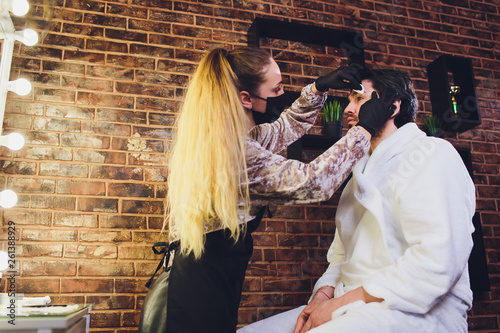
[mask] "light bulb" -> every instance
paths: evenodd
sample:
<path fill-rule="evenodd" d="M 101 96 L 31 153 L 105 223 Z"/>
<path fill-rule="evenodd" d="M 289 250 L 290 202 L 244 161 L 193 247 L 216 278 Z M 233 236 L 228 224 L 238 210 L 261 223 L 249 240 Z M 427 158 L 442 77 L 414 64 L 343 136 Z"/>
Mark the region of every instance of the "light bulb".
<path fill-rule="evenodd" d="M 0 272 L 6 270 L 9 266 L 9 257 L 7 253 L 3 251 L 0 251 Z"/>
<path fill-rule="evenodd" d="M 38 41 L 38 34 L 32 29 L 28 29 L 30 28 L 20 31 L 15 31 L 14 34 L 14 38 L 19 41 L 20 41 L 27 46 L 34 46 Z"/>
<path fill-rule="evenodd" d="M 2 0 L 1 3 L 1 8 L 4 9 L 11 11 L 14 15 L 18 16 L 22 16 L 26 14 L 28 12 L 29 8 L 29 4 L 27 0 Z"/>
<path fill-rule="evenodd" d="M 31 83 L 26 79 L 25 78 L 21 78 L 16 80 L 7 82 L 7 89 L 21 96 L 24 96 L 30 93 L 32 89 Z"/>
<path fill-rule="evenodd" d="M 0 193 L 0 206 L 4 208 L 10 208 L 16 205 L 18 198 L 15 192 L 11 190 L 5 190 L 1 192 Z"/>
<path fill-rule="evenodd" d="M 0 145 L 4 146 L 12 150 L 17 150 L 21 149 L 24 145 L 25 144 L 25 140 L 23 136 L 21 134 L 17 133 L 11 133 L 11 134 L 0 136 Z"/>
<path fill-rule="evenodd" d="M 12 13 L 17 16 L 22 16 L 26 14 L 29 10 L 29 5 L 28 1 L 24 0 L 12 0 L 13 4 L 12 5 Z"/>

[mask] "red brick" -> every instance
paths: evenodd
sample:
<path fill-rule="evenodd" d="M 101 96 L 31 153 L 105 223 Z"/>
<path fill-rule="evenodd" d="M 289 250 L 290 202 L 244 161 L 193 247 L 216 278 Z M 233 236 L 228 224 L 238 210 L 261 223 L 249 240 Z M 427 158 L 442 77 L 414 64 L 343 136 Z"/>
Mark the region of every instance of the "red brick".
<path fill-rule="evenodd" d="M 132 97 L 116 96 L 118 95 L 84 92 L 78 92 L 76 103 L 82 105 L 90 105 L 102 107 L 116 107 L 127 108 L 132 109 L 134 103 Z"/>
<path fill-rule="evenodd" d="M 137 165 L 158 166 L 166 166 L 166 162 L 165 155 L 163 154 L 153 154 L 141 153 L 138 153 L 134 154 L 130 154 L 128 164 L 131 165 Z"/>
<path fill-rule="evenodd" d="M 30 101 L 7 100 L 6 105 L 6 110 L 11 114 L 19 114 L 36 115 L 40 116 L 43 115 L 43 103 L 37 103 Z"/>
<path fill-rule="evenodd" d="M 24 258 L 29 257 L 62 257 L 63 251 L 63 244 L 22 244 L 20 247 L 20 251 L 19 255 Z"/>
<path fill-rule="evenodd" d="M 146 18 L 148 14 L 148 10 L 145 8 L 141 8 L 128 5 L 130 4 L 124 5 L 118 4 L 108 3 L 106 12 L 109 14 L 113 14 L 122 16 L 126 16 L 134 18 Z M 148 1 L 148 5 L 152 5 L 152 3 Z M 158 6 L 163 7 L 167 5 L 167 4 L 163 5 Z M 159 3 L 159 0 L 154 2 Z"/>
<path fill-rule="evenodd" d="M 294 291 L 299 291 L 306 290 L 310 288 L 311 281 L 308 279 L 297 279 L 285 278 L 271 279 L 271 278 L 264 281 L 264 291 L 269 292 L 282 292 L 283 290 Z"/>
<path fill-rule="evenodd" d="M 120 110 L 104 109 L 99 108 L 97 111 L 97 120 L 104 121 L 112 121 L 116 122 L 118 121 L 122 123 L 143 124 L 147 123 L 147 114 L 143 112 L 131 111 Z"/>
<path fill-rule="evenodd" d="M 107 179 L 122 180 L 143 180 L 143 169 L 141 168 L 116 167 L 111 166 L 91 166 L 91 178 Z"/>
<path fill-rule="evenodd" d="M 131 232 L 126 231 L 80 231 L 80 241 L 89 242 L 128 242 L 132 240 Z"/>
<path fill-rule="evenodd" d="M 261 279 L 259 278 L 255 278 L 249 277 L 247 274 L 247 278 L 246 276 L 243 286 L 243 293 L 246 292 L 255 292 L 262 291 L 261 288 Z M 241 302 L 240 305 L 241 307 Z"/>
<path fill-rule="evenodd" d="M 283 246 L 312 247 L 316 247 L 319 245 L 318 236 L 314 236 L 294 235 L 279 235 L 278 238 L 278 246 Z"/>
<path fill-rule="evenodd" d="M 89 27 L 93 27 L 94 30 L 96 25 L 101 26 L 114 27 L 125 28 L 127 23 L 127 19 L 123 17 L 119 17 L 107 15 L 98 14 L 86 13 L 84 19 L 85 26 Z M 99 35 L 103 37 L 103 34 Z"/>
<path fill-rule="evenodd" d="M 72 276 L 76 275 L 76 268 L 77 266 L 75 261 L 44 261 L 28 260 L 22 262 L 22 275 L 25 276 Z"/>
<path fill-rule="evenodd" d="M 146 217 L 140 216 L 115 215 L 114 215 L 101 215 L 100 226 L 103 228 L 113 228 L 134 229 L 146 229 L 147 227 Z"/>
<path fill-rule="evenodd" d="M 17 210 L 14 208 L 4 211 L 4 221 L 14 221 L 18 225 L 42 225 L 49 226 L 51 222 L 51 212 L 38 211 L 22 210 Z M 22 231 L 26 231 L 25 229 Z"/>
<path fill-rule="evenodd" d="M 93 119 L 94 115 L 94 110 L 89 108 L 81 108 L 64 105 L 64 106 L 60 105 L 56 105 L 46 104 L 46 116 L 53 117 L 60 117 L 78 119 Z M 76 78 L 73 79 L 77 80 Z"/>
<path fill-rule="evenodd" d="M 132 279 L 116 278 L 115 283 L 115 292 L 118 293 L 144 293 L 148 291 L 148 287 L 145 287 L 145 283 L 147 282 L 147 279 Z"/>
<path fill-rule="evenodd" d="M 43 40 L 44 45 L 52 45 L 68 47 L 81 48 L 85 47 L 84 46 L 84 38 L 72 37 L 66 35 L 52 34 L 47 34 Z"/>
<path fill-rule="evenodd" d="M 60 279 L 52 278 L 35 278 L 23 277 L 17 279 L 18 284 L 16 291 L 17 293 L 32 294 L 43 294 L 44 297 L 48 293 L 60 293 Z"/>
<path fill-rule="evenodd" d="M 39 118 L 35 118 L 33 126 L 34 129 L 44 131 L 50 131 L 73 132 L 80 132 L 81 128 L 81 122 L 72 120 L 62 119 Z"/>
<path fill-rule="evenodd" d="M 135 151 L 164 152 L 164 141 L 156 140 L 146 140 L 134 139 L 114 138 L 112 142 L 112 149 L 119 150 L 131 151 Z"/>
<path fill-rule="evenodd" d="M 31 126 L 29 125 L 31 117 L 20 115 L 10 115 L 6 114 L 4 118 L 4 127 L 7 128 L 25 129 L 26 130 L 30 129 Z"/>
<path fill-rule="evenodd" d="M 125 68 L 118 68 L 103 66 L 93 66 L 89 65 L 87 68 L 87 74 L 88 76 L 104 78 L 111 79 L 132 80 L 134 76 L 134 72 L 133 69 Z"/>
<path fill-rule="evenodd" d="M 55 229 L 51 230 L 43 229 L 38 229 L 34 230 L 23 228 L 21 240 L 25 241 L 49 241 L 60 242 L 75 241 L 77 240 L 78 232 L 75 230 L 63 230 Z"/>
<path fill-rule="evenodd" d="M 67 258 L 73 258 L 102 259 L 117 259 L 117 250 L 116 246 L 109 246 L 87 245 L 78 245 L 68 244 L 65 246 L 64 257 Z"/>
<path fill-rule="evenodd" d="M 2 173 L 9 174 L 30 175 L 34 175 L 36 172 L 36 163 L 32 163 L 17 161 L 12 161 L 0 160 L 0 170 Z"/>
<path fill-rule="evenodd" d="M 55 209 L 66 210 L 71 210 L 71 211 L 75 210 L 76 206 L 76 199 L 71 197 L 55 197 L 54 200 L 54 207 Z"/>
<path fill-rule="evenodd" d="M 107 55 L 107 65 L 114 65 L 127 67 L 147 69 L 153 70 L 155 65 L 154 59 L 148 59 L 136 57 L 129 56 L 115 55 Z M 115 107 L 120 105 L 114 105 Z"/>
<path fill-rule="evenodd" d="M 64 278 L 61 287 L 61 293 L 100 293 L 109 292 L 113 290 L 113 279 L 105 279 L 101 278 L 97 279 L 91 278 Z"/>
<path fill-rule="evenodd" d="M 147 98 L 137 98 L 137 109 L 142 110 L 150 110 L 148 109 L 158 110 L 166 112 L 173 113 L 177 111 L 179 107 L 179 102 L 170 100 L 161 99 Z M 145 129 L 147 128 L 142 128 Z"/>
<path fill-rule="evenodd" d="M 153 189 L 151 185 L 130 183 L 114 183 L 108 185 L 108 195 L 111 196 L 137 197 L 153 197 L 154 193 Z"/>
<path fill-rule="evenodd" d="M 137 262 L 136 265 L 136 276 L 141 277 L 151 277 L 151 276 L 155 271 L 157 267 L 159 262 L 161 259 L 154 262 Z"/>
<path fill-rule="evenodd" d="M 95 311 L 91 312 L 90 321 L 90 327 L 94 328 L 107 327 L 119 327 L 120 325 L 120 313 L 118 312 L 93 312 Z"/>
<path fill-rule="evenodd" d="M 107 296 L 87 296 L 87 302 L 92 304 L 92 310 L 105 310 L 128 309 L 134 309 L 135 301 L 133 296 L 106 295 Z"/>
<path fill-rule="evenodd" d="M 116 83 L 116 92 L 124 94 L 138 94 L 167 98 L 173 98 L 174 90 L 170 88 L 166 88 L 158 85 L 151 85 L 132 83 Z"/>
<path fill-rule="evenodd" d="M 281 294 L 277 294 L 269 293 L 261 294 L 253 293 L 251 294 L 243 294 L 240 302 L 240 306 L 244 307 L 253 306 L 258 306 L 262 307 L 269 306 L 281 306 L 283 303 Z"/>
<path fill-rule="evenodd" d="M 80 149 L 75 149 L 75 161 L 79 161 L 91 163 L 96 163 L 119 164 L 124 164 L 126 160 L 126 154 L 124 153 L 116 152 L 100 151 Z"/>
<path fill-rule="evenodd" d="M 96 136 L 76 134 L 62 134 L 61 136 L 62 146 L 77 147 L 93 148 L 98 149 L 109 148 L 110 142 L 110 138 L 103 136 Z"/>
<path fill-rule="evenodd" d="M 131 200 L 122 200 L 122 207 L 121 211 L 124 213 L 135 214 L 163 214 L 164 208 L 164 201 L 153 201 Z"/>
<path fill-rule="evenodd" d="M 99 122 L 100 123 L 92 122 L 83 122 L 81 129 L 82 133 L 101 134 L 108 134 L 112 133 L 114 135 L 125 136 L 129 136 L 131 132 L 131 129 L 129 125 L 125 125 Z"/>
<path fill-rule="evenodd" d="M 163 11 L 152 9 L 150 13 L 149 19 L 154 21 L 173 22 L 182 23 L 191 25 L 194 24 L 194 15 L 186 14 L 178 12 L 172 11 Z M 167 8 L 167 3 L 171 8 L 172 2 L 170 1 L 160 1 L 166 4 L 161 7 Z"/>
<path fill-rule="evenodd" d="M 132 263 L 124 262 L 116 262 L 108 260 L 94 260 L 90 262 L 80 262 L 78 266 L 78 275 L 81 276 L 130 276 L 134 275 L 134 268 Z"/>
<path fill-rule="evenodd" d="M 145 232 L 135 231 L 134 233 L 133 231 L 133 236 L 134 242 L 144 242 L 151 243 L 151 245 L 156 242 L 161 241 L 168 241 L 167 237 L 168 236 L 157 231 L 153 231 Z"/>
<path fill-rule="evenodd" d="M 31 198 L 31 208 L 38 209 L 54 209 L 54 196 L 38 196 L 32 195 Z M 30 206 L 28 205 L 24 206 L 23 207 L 27 208 Z M 18 205 L 15 206 L 19 207 Z"/>
<path fill-rule="evenodd" d="M 151 246 L 119 246 L 118 259 L 133 260 L 139 260 L 137 259 L 144 260 L 142 259 L 151 260 L 160 260 L 163 256 L 156 255 L 152 250 Z"/>
<path fill-rule="evenodd" d="M 65 177 L 84 178 L 88 177 L 89 172 L 88 169 L 89 169 L 87 165 L 70 164 L 56 163 L 40 163 L 40 168 L 39 175 L 44 176 L 60 176 Z"/>
<path fill-rule="evenodd" d="M 126 311 L 128 312 L 123 312 L 123 315 L 122 320 L 123 326 L 137 327 L 139 324 L 141 313 L 140 311 L 136 311 L 132 312 Z M 128 333 L 135 333 L 135 330 L 131 329 L 130 331 L 129 329 Z M 122 330 L 120 333 L 127 333 L 128 332 Z"/>
<path fill-rule="evenodd" d="M 83 304 L 85 303 L 84 298 L 84 296 L 80 296 L 56 295 L 52 295 L 51 298 L 52 302 L 50 303 L 55 304 L 62 304 L 60 305 L 67 304 L 65 305 L 72 304 Z"/>
<path fill-rule="evenodd" d="M 80 197 L 78 200 L 78 211 L 97 212 L 118 212 L 118 199 L 91 198 L 87 198 Z"/>

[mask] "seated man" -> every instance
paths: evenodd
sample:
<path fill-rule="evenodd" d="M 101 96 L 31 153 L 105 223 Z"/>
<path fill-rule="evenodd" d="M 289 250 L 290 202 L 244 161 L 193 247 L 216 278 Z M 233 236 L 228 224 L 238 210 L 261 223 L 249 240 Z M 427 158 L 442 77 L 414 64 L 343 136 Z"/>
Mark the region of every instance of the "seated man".
<path fill-rule="evenodd" d="M 310 302 L 307 306 L 286 312 L 242 328 L 238 333 L 297 333 L 416 332 L 467 332 L 467 312 L 472 303 L 467 263 L 472 246 L 473 216 L 475 209 L 475 187 L 457 151 L 445 140 L 427 136 L 414 124 L 417 102 L 411 81 L 404 73 L 394 70 L 372 70 L 365 73 L 363 82 L 364 90 L 363 94 L 352 92 L 349 98 L 350 102 L 345 111 L 349 125 L 356 125 L 359 109 L 365 103 L 376 103 L 382 105 L 388 94 L 397 97 L 393 104 L 394 115 L 372 138 L 370 152 L 353 168 L 353 176 L 341 195 L 336 215 L 336 234 L 327 256 L 330 266 L 315 285 Z"/>

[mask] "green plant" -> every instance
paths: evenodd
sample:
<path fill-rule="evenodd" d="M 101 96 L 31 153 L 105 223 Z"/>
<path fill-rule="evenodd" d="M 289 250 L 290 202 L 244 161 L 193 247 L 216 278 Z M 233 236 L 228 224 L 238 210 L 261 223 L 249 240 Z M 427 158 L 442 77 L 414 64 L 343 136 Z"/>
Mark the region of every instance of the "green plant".
<path fill-rule="evenodd" d="M 434 134 L 442 132 L 441 126 L 441 122 L 439 118 L 433 115 L 429 115 L 423 118 L 423 125 L 427 134 L 430 135 L 434 135 Z"/>
<path fill-rule="evenodd" d="M 324 104 L 323 109 L 324 116 L 325 122 L 338 121 L 342 120 L 343 112 L 345 107 L 341 102 L 337 100 L 332 100 L 334 101 L 329 101 Z"/>

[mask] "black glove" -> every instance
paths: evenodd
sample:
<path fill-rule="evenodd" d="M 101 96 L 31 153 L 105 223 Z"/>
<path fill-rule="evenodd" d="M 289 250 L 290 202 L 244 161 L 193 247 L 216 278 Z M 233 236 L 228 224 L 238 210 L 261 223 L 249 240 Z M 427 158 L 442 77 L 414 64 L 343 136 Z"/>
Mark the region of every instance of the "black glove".
<path fill-rule="evenodd" d="M 353 89 L 358 90 L 362 89 L 361 82 L 360 70 L 362 69 L 362 66 L 358 64 L 351 64 L 348 66 L 340 67 L 334 71 L 324 76 L 319 77 L 315 82 L 315 86 L 318 91 L 326 92 L 329 88 L 336 89 Z"/>
<path fill-rule="evenodd" d="M 393 114 L 395 110 L 395 106 L 393 104 L 398 94 L 389 89 L 385 89 L 380 93 L 380 98 L 374 90 L 372 93 L 371 99 L 362 104 L 358 115 L 359 121 L 357 125 L 364 128 L 373 136 L 378 129 L 382 127 Z"/>

